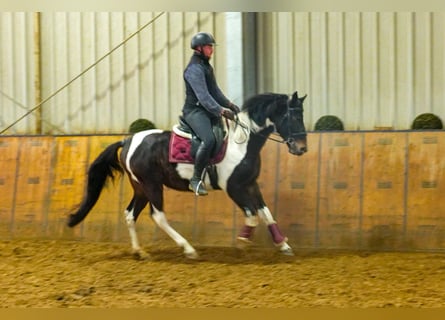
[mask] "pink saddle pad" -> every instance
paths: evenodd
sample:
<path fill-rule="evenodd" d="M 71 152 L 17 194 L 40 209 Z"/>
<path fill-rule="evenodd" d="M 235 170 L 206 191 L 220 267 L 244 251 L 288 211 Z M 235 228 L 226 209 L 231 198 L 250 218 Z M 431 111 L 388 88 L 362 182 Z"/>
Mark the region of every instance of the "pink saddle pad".
<path fill-rule="evenodd" d="M 170 138 L 169 149 L 169 161 L 173 163 L 189 163 L 193 164 L 194 160 L 191 156 L 191 141 L 189 138 L 183 137 L 179 135 L 174 132 L 173 131 Z M 210 164 L 215 164 L 220 162 L 224 157 L 226 152 L 227 146 L 227 138 L 226 138 L 219 151 L 215 157 L 210 160 Z"/>

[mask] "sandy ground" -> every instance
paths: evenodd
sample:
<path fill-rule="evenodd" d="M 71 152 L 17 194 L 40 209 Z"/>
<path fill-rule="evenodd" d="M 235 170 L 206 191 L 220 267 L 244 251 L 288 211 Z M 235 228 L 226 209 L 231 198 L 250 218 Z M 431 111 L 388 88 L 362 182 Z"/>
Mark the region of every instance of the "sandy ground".
<path fill-rule="evenodd" d="M 9 240 L 0 242 L 0 307 L 122 307 L 225 307 L 242 308 L 265 307 L 397 307 L 445 307 L 445 253 L 386 253 L 301 251 L 292 257 L 282 256 L 274 250 L 255 247 L 246 248 L 196 247 L 201 257 L 196 262 L 183 257 L 181 249 L 173 246 L 143 248 L 151 253 L 151 259 L 142 260 L 132 256 L 128 243 L 97 243 L 68 241 L 30 240 Z"/>

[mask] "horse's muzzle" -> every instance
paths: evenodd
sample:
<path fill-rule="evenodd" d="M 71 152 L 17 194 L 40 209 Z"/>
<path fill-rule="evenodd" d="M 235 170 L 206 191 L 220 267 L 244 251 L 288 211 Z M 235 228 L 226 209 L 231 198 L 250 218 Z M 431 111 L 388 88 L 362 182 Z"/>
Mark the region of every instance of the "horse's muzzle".
<path fill-rule="evenodd" d="M 307 146 L 305 141 L 294 141 L 291 143 L 287 143 L 289 151 L 289 153 L 293 154 L 294 155 L 300 156 L 307 152 L 308 151 Z"/>

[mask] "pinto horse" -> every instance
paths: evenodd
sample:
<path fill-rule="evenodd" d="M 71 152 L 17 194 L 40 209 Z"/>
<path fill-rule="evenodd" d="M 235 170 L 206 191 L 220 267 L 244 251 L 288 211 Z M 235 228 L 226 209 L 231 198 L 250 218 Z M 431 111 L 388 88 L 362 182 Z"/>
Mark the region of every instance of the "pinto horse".
<path fill-rule="evenodd" d="M 227 142 L 225 155 L 219 162 L 213 165 L 217 184 L 210 184 L 208 176 L 204 177 L 208 189 L 223 189 L 244 213 L 245 223 L 238 236 L 240 241 L 250 242 L 255 228 L 258 224 L 258 215 L 268 227 L 274 243 L 282 254 L 293 255 L 291 247 L 287 243 L 288 239 L 282 235 L 273 216 L 264 201 L 257 180 L 261 167 L 260 151 L 272 133 L 279 135 L 283 140 L 274 140 L 286 144 L 290 153 L 299 156 L 307 152 L 306 133 L 303 117 L 303 102 L 306 96 L 300 98 L 296 92 L 290 97 L 284 94 L 268 93 L 256 95 L 245 101 L 240 112 L 234 121 L 228 121 L 224 124 L 227 135 Z M 141 212 L 149 202 L 152 220 L 164 231 L 184 250 L 184 254 L 190 258 L 197 258 L 197 253 L 187 240 L 169 225 L 163 210 L 163 186 L 182 191 L 189 191 L 189 181 L 193 172 L 193 164 L 169 162 L 169 144 L 173 132 L 156 129 L 139 132 L 128 138 L 110 145 L 94 160 L 88 171 L 86 191 L 78 210 L 68 217 L 68 226 L 73 227 L 81 222 L 93 208 L 107 180 L 114 178 L 114 172 L 126 172 L 134 191 L 133 197 L 125 211 L 125 216 L 130 235 L 133 252 L 141 257 L 148 255 L 140 247 L 135 227 L 135 222 Z"/>

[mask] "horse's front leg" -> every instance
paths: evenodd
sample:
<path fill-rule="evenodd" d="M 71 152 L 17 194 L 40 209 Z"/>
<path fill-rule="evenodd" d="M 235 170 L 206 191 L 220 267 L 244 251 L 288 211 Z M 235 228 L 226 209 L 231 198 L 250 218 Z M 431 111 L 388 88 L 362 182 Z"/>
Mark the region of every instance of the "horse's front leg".
<path fill-rule="evenodd" d="M 274 219 L 270 211 L 267 206 L 263 206 L 265 207 L 259 209 L 258 212 L 260 216 L 264 222 L 266 224 L 271 235 L 274 243 L 279 249 L 283 254 L 289 255 L 293 255 L 292 248 L 287 244 L 288 238 L 283 235 L 279 229 L 277 223 Z"/>
<path fill-rule="evenodd" d="M 245 222 L 237 238 L 240 241 L 247 244 L 251 244 L 255 229 L 258 224 L 258 217 L 255 211 L 255 206 L 252 202 L 252 196 L 249 192 L 249 189 L 240 188 L 238 185 L 236 188 L 229 189 L 229 195 L 232 199 L 243 211 L 245 218 Z"/>
<path fill-rule="evenodd" d="M 247 187 L 243 187 L 234 183 L 228 191 L 231 198 L 237 203 L 239 207 L 243 208 L 245 216 L 245 224 L 242 228 L 238 236 L 238 240 L 250 243 L 255 229 L 258 224 L 258 218 L 257 213 L 267 226 L 274 243 L 280 250 L 284 254 L 289 255 L 293 254 L 291 247 L 287 243 L 287 237 L 283 236 L 279 228 L 270 211 L 265 204 L 258 184 L 256 182 Z"/>
<path fill-rule="evenodd" d="M 245 223 L 240 232 L 237 238 L 239 240 L 245 243 L 250 244 L 252 243 L 252 238 L 254 234 L 255 229 L 258 224 L 258 216 L 250 211 L 248 208 L 244 208 L 245 222 Z"/>

